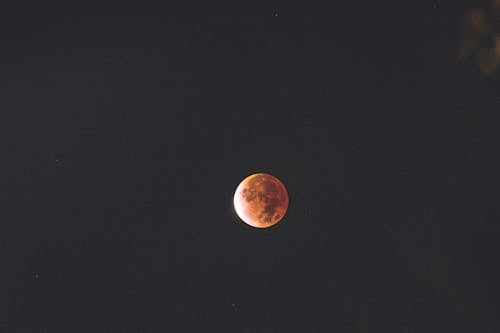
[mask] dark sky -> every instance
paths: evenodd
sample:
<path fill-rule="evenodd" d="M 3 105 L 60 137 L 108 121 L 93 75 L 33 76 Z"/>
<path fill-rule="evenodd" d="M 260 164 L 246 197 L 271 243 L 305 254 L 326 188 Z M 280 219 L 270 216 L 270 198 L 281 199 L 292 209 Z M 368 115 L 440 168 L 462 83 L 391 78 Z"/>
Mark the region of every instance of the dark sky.
<path fill-rule="evenodd" d="M 369 2 L 335 3 L 328 7 L 293 6 L 213 7 L 128 4 L 2 8 L 0 16 L 0 123 L 2 127 L 2 217 L 0 223 L 0 332 L 416 332 L 499 332 L 499 172 L 500 162 L 498 77 L 483 77 L 472 62 L 454 66 L 449 61 L 463 33 L 461 17 L 466 6 L 452 1 L 420 1 L 417 7 Z M 266 230 L 253 229 L 237 219 L 232 207 L 232 196 L 240 180 L 254 172 L 269 172 L 282 180 L 288 188 L 291 206 L 281 223 Z"/>

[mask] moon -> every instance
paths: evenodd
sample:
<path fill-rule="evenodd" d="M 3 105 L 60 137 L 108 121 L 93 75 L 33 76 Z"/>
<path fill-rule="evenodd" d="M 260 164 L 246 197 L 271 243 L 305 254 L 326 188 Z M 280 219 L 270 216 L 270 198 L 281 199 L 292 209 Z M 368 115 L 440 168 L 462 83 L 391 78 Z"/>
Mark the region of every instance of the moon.
<path fill-rule="evenodd" d="M 263 173 L 256 173 L 245 178 L 238 186 L 234 195 L 234 208 L 239 218 L 249 225 L 256 228 L 267 228 L 274 225 L 283 219 L 288 208 L 289 200 L 288 193 L 283 183 L 277 178 L 269 174 Z"/>

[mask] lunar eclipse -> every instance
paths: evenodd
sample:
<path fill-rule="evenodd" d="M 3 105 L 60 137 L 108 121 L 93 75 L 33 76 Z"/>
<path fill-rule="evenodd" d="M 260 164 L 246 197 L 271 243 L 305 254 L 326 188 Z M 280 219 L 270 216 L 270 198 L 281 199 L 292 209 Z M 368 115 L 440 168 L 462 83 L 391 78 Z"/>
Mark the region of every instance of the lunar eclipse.
<path fill-rule="evenodd" d="M 260 228 L 267 228 L 276 224 L 283 218 L 288 208 L 289 200 L 288 193 L 284 185 L 280 180 L 273 176 L 265 173 L 256 173 L 245 178 L 238 186 L 234 195 L 234 207 L 237 214 L 244 222 L 253 227 Z"/>

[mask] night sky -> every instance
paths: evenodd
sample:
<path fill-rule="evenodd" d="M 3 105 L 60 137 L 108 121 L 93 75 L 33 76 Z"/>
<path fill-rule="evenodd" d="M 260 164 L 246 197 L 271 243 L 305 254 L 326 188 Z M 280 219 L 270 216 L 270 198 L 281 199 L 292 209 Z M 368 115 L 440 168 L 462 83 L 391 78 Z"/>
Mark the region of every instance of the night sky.
<path fill-rule="evenodd" d="M 484 77 L 472 61 L 455 66 L 450 60 L 463 35 L 462 18 L 468 3 L 449 1 L 416 1 L 414 5 L 372 2 L 332 2 L 329 7 L 279 5 L 216 7 L 130 4 L 126 2 L 96 6 L 67 4 L 61 7 L 1 7 L 0 16 L 0 124 L 2 131 L 0 250 L 0 332 L 358 332 L 381 333 L 500 332 L 500 296 L 498 258 L 500 251 L 500 157 L 499 76 Z M 268 229 L 254 229 L 239 220 L 232 207 L 233 193 L 241 180 L 256 171 L 270 173 L 282 180 L 290 195 L 290 207 L 283 221 Z"/>

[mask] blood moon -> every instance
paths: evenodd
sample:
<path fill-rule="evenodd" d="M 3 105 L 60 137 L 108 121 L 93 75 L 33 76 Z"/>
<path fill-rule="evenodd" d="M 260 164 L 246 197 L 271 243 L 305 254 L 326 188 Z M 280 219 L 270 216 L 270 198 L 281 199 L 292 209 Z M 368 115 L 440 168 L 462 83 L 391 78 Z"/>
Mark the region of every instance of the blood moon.
<path fill-rule="evenodd" d="M 245 178 L 238 186 L 234 195 L 234 207 L 237 214 L 244 222 L 253 227 L 260 228 L 266 228 L 276 224 L 283 218 L 288 208 L 289 200 L 288 194 L 284 185 L 280 180 L 273 176 L 265 173 L 256 173 Z"/>

